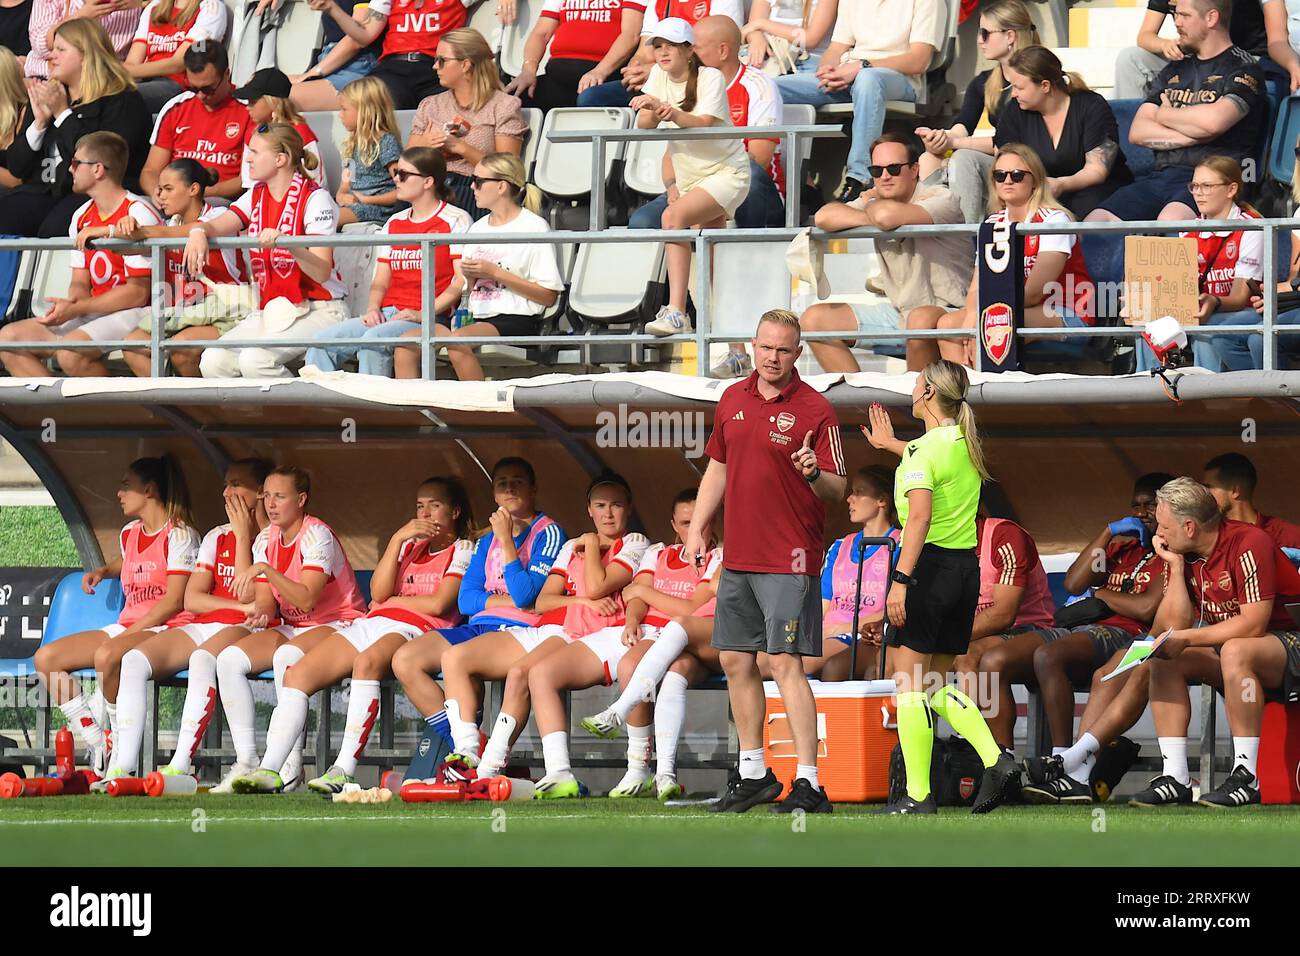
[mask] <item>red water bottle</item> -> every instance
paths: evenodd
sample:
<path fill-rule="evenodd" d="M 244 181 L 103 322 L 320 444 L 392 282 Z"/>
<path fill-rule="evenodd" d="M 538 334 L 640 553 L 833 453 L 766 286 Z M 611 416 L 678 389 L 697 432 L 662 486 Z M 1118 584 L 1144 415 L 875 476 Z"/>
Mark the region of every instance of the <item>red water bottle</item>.
<path fill-rule="evenodd" d="M 75 773 L 75 750 L 73 736 L 70 730 L 65 727 L 57 732 L 55 739 L 56 765 L 57 776 L 66 780 Z"/>

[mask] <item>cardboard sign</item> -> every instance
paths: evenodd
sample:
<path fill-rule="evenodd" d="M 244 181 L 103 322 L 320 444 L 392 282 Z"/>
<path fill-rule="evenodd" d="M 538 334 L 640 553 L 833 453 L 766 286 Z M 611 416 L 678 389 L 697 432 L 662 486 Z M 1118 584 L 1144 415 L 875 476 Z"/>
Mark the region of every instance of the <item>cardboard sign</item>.
<path fill-rule="evenodd" d="M 990 223 L 981 224 L 978 236 L 978 346 L 982 353 L 981 370 L 995 372 L 1020 370 L 1016 333 L 1023 321 L 1023 302 L 1024 280 L 1022 243 L 1012 222 Z"/>
<path fill-rule="evenodd" d="M 1197 315 L 1199 291 L 1198 253 L 1196 241 L 1192 238 L 1141 236 L 1125 236 L 1125 298 L 1124 319 L 1127 325 L 1142 325 L 1156 318 L 1172 316 L 1185 326 L 1199 326 Z"/>

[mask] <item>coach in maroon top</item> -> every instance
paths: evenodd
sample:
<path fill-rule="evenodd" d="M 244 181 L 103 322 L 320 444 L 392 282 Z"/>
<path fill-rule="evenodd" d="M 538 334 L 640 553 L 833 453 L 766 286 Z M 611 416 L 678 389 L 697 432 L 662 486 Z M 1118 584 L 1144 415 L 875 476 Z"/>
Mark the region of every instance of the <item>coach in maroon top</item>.
<path fill-rule="evenodd" d="M 1300 576 L 1270 537 L 1260 528 L 1221 517 L 1216 500 L 1202 484 L 1182 477 L 1163 486 L 1158 493 L 1156 551 L 1169 565 L 1166 591 L 1156 616 L 1155 628 L 1175 628 L 1151 661 L 1150 700 L 1164 762 L 1163 774 L 1133 799 L 1145 806 L 1192 802 L 1185 741 L 1190 719 L 1189 683 L 1206 683 L 1222 690 L 1234 744 L 1234 769 L 1219 788 L 1200 797 L 1201 805 L 1232 808 L 1261 801 L 1255 772 L 1266 691 L 1286 695 L 1300 689 L 1300 635 L 1285 605 L 1300 602 Z"/>
<path fill-rule="evenodd" d="M 713 432 L 705 452 L 711 459 L 700 486 L 686 552 L 703 561 L 711 523 L 719 506 L 725 504 L 725 547 L 712 640 L 727 676 L 740 747 L 740 766 L 714 810 L 737 813 L 777 798 L 784 786 L 765 764 L 762 731 L 765 703 L 756 655 L 766 653 L 785 706 L 798 759 L 797 777 L 779 811 L 830 812 L 831 806 L 817 780 L 817 741 L 815 704 L 803 670 L 803 656 L 820 656 L 822 631 L 819 574 L 823 556 L 826 503 L 844 496 L 846 473 L 837 419 L 828 401 L 801 380 L 794 366 L 802 350 L 797 316 L 785 310 L 771 310 L 761 318 L 753 342 L 756 370 L 748 379 L 729 388 L 718 402 Z"/>

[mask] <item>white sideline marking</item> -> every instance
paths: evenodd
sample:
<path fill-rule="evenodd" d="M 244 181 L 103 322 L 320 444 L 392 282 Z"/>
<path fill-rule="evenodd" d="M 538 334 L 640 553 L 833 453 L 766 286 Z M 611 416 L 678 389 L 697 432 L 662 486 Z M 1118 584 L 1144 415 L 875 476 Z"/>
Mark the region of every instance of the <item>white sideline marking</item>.
<path fill-rule="evenodd" d="M 307 817 L 299 816 L 228 817 L 208 816 L 206 823 L 323 822 L 358 821 L 364 820 L 377 821 L 474 820 L 481 818 L 465 814 L 431 815 L 416 816 L 400 815 L 375 815 L 359 816 L 351 815 Z M 79 818 L 30 820 L 0 820 L 0 826 L 82 825 L 149 825 L 169 823 L 189 823 L 191 818 L 184 816 L 167 818 L 113 819 Z M 548 820 L 585 820 L 608 819 L 608 814 L 549 814 L 533 817 L 517 817 L 521 822 L 525 819 Z M 629 816 L 624 819 L 680 820 L 690 815 L 680 814 L 638 814 Z"/>

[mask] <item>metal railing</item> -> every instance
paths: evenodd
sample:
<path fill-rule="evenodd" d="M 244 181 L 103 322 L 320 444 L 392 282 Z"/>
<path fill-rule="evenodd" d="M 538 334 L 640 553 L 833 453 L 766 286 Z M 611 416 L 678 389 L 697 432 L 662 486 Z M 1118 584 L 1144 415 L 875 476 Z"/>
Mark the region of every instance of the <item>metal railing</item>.
<path fill-rule="evenodd" d="M 643 230 L 594 228 L 586 231 L 491 235 L 491 244 L 532 244 L 682 242 L 695 246 L 697 282 L 693 295 L 697 317 L 695 331 L 666 336 L 626 333 L 561 334 L 534 336 L 457 336 L 452 340 L 435 335 L 435 322 L 428 308 L 422 310 L 419 337 L 234 339 L 165 341 L 165 295 L 151 295 L 150 374 L 160 378 L 165 372 L 167 351 L 178 349 L 357 347 L 419 347 L 424 380 L 436 380 L 435 350 L 441 345 L 582 346 L 696 343 L 697 374 L 708 374 L 710 344 L 748 341 L 753 334 L 714 333 L 712 248 L 719 244 L 788 242 L 801 231 L 789 224 L 783 228 L 698 230 Z M 1173 233 L 1197 231 L 1263 231 L 1263 311 L 1261 324 L 1186 327 L 1187 335 L 1194 337 L 1255 334 L 1263 335 L 1263 369 L 1277 368 L 1277 336 L 1300 334 L 1300 326 L 1277 325 L 1276 246 L 1278 230 L 1291 230 L 1300 225 L 1295 219 L 1239 219 L 1220 222 L 1203 221 L 1077 222 L 1017 226 L 1024 235 Z M 605 130 L 551 134 L 557 142 L 592 140 L 595 169 L 592 199 L 593 223 L 603 222 L 603 152 L 606 142 L 645 139 L 756 137 L 775 134 L 786 136 L 789 154 L 796 156 L 800 137 L 839 135 L 839 127 L 811 126 L 681 129 L 677 130 Z M 422 301 L 432 304 L 437 281 L 435 251 L 438 246 L 464 244 L 465 235 L 420 235 L 379 233 L 280 238 L 277 248 L 420 245 L 423 258 Z M 864 342 L 975 338 L 977 329 L 900 330 L 894 331 L 836 331 L 803 333 L 806 341 L 855 339 Z M 866 227 L 836 232 L 812 231 L 815 239 L 899 238 L 959 234 L 972 237 L 972 252 L 978 224 L 905 225 L 889 232 Z M 1089 338 L 1138 339 L 1141 328 L 1120 326 L 1020 328 L 1016 334 L 1027 340 Z M 164 289 L 165 250 L 183 247 L 185 239 L 156 239 L 135 243 L 113 240 L 96 242 L 96 248 L 131 249 L 148 248 L 151 261 L 151 289 Z M 142 341 L 73 342 L 64 340 L 0 343 L 0 350 L 94 350 L 102 353 L 145 346 Z M 74 246 L 69 238 L 46 239 L 0 239 L 0 249 L 68 250 Z M 210 240 L 213 248 L 252 248 L 260 243 L 252 236 Z M 791 162 L 791 196 L 797 196 L 799 162 Z"/>

